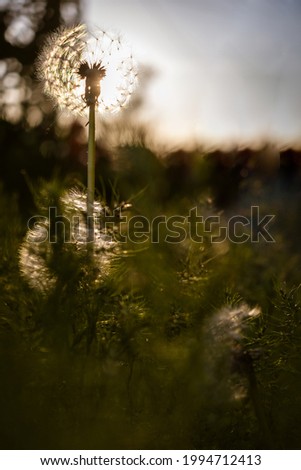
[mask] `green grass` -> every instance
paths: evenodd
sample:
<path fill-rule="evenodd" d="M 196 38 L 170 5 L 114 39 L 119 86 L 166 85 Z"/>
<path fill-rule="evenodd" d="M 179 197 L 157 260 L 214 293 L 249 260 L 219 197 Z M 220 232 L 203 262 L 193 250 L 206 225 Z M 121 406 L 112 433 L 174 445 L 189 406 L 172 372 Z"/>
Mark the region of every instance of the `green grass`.
<path fill-rule="evenodd" d="M 29 286 L 28 279 L 20 274 L 18 253 L 27 231 L 17 198 L 2 189 L 0 196 L 0 371 L 1 441 L 4 449 L 38 449 L 64 448 L 151 449 L 203 448 L 214 449 L 298 448 L 301 429 L 300 310 L 299 267 L 300 263 L 300 225 L 296 215 L 301 200 L 296 187 L 284 191 L 276 177 L 267 184 L 259 175 L 250 180 L 246 188 L 239 188 L 237 200 L 222 210 L 214 205 L 216 177 L 210 162 L 195 156 L 193 172 L 184 181 L 164 169 L 146 148 L 123 149 L 130 164 L 122 166 L 114 191 L 116 202 L 132 200 L 131 214 L 152 217 L 160 214 L 185 215 L 197 205 L 201 214 L 222 216 L 222 225 L 234 214 L 248 214 L 251 205 L 259 205 L 263 214 L 276 214 L 271 230 L 277 243 L 212 244 L 205 232 L 202 245 L 188 241 L 173 246 L 165 243 L 137 245 L 129 243 L 114 255 L 109 269 L 102 276 L 102 265 L 71 245 L 52 244 L 41 255 L 56 282 L 52 289 L 43 292 Z M 241 334 L 235 337 L 228 323 L 215 327 L 219 313 L 246 305 L 259 307 L 263 314 L 246 322 Z M 58 202 L 65 183 L 53 178 L 36 186 L 36 208 L 32 211 L 45 216 L 49 205 Z"/>

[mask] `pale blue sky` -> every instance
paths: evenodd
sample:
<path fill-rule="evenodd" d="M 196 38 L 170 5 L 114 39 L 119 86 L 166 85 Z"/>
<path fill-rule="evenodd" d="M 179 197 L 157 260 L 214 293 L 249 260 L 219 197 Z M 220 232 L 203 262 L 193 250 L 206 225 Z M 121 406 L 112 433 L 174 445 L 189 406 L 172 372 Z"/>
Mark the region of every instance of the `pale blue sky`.
<path fill-rule="evenodd" d="M 301 143 L 301 0 L 85 0 L 83 10 L 87 22 L 104 28 L 117 30 L 123 33 L 131 44 L 139 62 L 153 67 L 156 72 L 146 94 L 142 119 L 152 124 L 158 138 L 177 144 L 185 141 L 204 142 L 210 145 L 253 144 L 268 138 L 281 146 Z"/>

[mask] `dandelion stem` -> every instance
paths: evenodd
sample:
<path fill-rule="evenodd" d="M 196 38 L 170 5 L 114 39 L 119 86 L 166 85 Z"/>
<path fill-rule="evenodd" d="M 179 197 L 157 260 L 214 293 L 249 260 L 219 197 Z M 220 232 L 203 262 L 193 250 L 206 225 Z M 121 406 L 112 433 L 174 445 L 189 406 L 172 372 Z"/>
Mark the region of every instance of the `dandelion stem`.
<path fill-rule="evenodd" d="M 95 149 L 96 151 L 95 142 L 95 103 L 91 103 L 89 107 L 89 126 L 88 149 L 88 168 L 87 183 L 88 187 L 87 198 L 87 216 L 88 238 L 87 242 L 92 242 L 94 237 L 94 206 L 95 184 Z"/>

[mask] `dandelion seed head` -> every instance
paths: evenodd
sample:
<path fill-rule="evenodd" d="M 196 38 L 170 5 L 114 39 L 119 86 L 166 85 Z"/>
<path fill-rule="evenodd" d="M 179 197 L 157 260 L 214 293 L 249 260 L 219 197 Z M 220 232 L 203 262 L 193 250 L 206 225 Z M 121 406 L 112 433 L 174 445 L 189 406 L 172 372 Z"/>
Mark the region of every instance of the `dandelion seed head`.
<path fill-rule="evenodd" d="M 37 222 L 32 229 L 29 229 L 19 251 L 19 265 L 21 274 L 31 287 L 43 294 L 47 294 L 55 288 L 58 279 L 58 275 L 52 268 L 52 260 L 54 244 L 50 241 L 49 233 L 50 221 L 43 216 L 43 222 Z M 88 232 L 86 220 L 86 194 L 76 189 L 72 189 L 65 192 L 62 196 L 60 200 L 62 211 L 62 215 L 71 222 L 71 233 L 67 238 L 63 244 L 62 250 L 71 250 L 75 256 L 86 253 Z M 94 228 L 93 257 L 94 265 L 96 269 L 95 274 L 95 283 L 101 283 L 106 276 L 110 274 L 111 264 L 118 250 L 118 243 L 102 227 L 100 223 L 96 223 Z M 101 217 L 106 209 L 99 201 L 95 201 L 94 206 L 94 216 L 95 220 Z M 79 255 L 79 263 L 81 258 Z"/>
<path fill-rule="evenodd" d="M 232 307 L 226 306 L 217 311 L 204 325 L 204 340 L 206 347 L 206 356 L 205 365 L 206 369 L 208 386 L 211 387 L 216 395 L 216 399 L 220 401 L 227 400 L 239 401 L 245 399 L 248 394 L 248 381 L 245 372 L 247 363 L 249 356 L 249 351 L 245 349 L 243 343 L 250 320 L 254 319 L 260 315 L 261 311 L 259 307 L 250 308 L 247 304 L 243 303 Z"/>
<path fill-rule="evenodd" d="M 210 326 L 211 333 L 214 335 L 217 340 L 228 341 L 239 341 L 242 337 L 245 328 L 249 320 L 260 315 L 261 312 L 258 306 L 251 309 L 248 305 L 244 303 L 234 308 L 226 307 L 222 308 L 214 317 Z"/>
<path fill-rule="evenodd" d="M 45 294 L 54 287 L 56 281 L 55 277 L 47 265 L 47 261 L 51 252 L 51 248 L 49 243 L 45 238 L 45 229 L 49 229 L 49 224 L 45 224 L 37 223 L 33 229 L 29 230 L 26 237 L 19 250 L 19 265 L 21 274 L 32 288 L 37 289 L 42 293 Z"/>
<path fill-rule="evenodd" d="M 96 78 L 98 69 L 98 80 L 100 91 L 96 104 L 99 112 L 103 114 L 110 113 L 115 113 L 128 104 L 129 99 L 135 88 L 137 81 L 137 68 L 129 46 L 118 36 L 112 33 L 99 30 L 89 32 L 85 25 L 80 24 L 71 28 L 61 28 L 48 37 L 38 59 L 38 77 L 44 84 L 44 92 L 54 99 L 59 107 L 69 111 L 74 114 L 85 115 L 88 105 L 86 83 L 88 70 L 93 71 Z"/>
<path fill-rule="evenodd" d="M 72 223 L 73 231 L 73 235 L 72 242 L 78 250 L 85 249 L 87 245 L 88 231 L 86 220 L 87 212 L 87 194 L 76 189 L 71 189 L 64 194 L 60 199 L 64 209 L 64 215 L 70 220 L 76 221 L 76 227 Z M 101 218 L 104 214 L 107 208 L 98 201 L 94 201 L 93 209 L 94 225 L 94 236 L 93 249 L 96 264 L 101 264 L 102 272 L 104 272 L 104 267 L 107 263 L 117 244 L 107 232 L 101 228 Z"/>

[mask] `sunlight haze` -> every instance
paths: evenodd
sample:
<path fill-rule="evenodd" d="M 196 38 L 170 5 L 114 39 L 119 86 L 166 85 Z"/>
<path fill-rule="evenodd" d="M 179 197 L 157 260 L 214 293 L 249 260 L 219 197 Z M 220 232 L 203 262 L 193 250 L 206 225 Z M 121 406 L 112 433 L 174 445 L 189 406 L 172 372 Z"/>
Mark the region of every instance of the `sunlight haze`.
<path fill-rule="evenodd" d="M 251 145 L 255 146 L 268 141 L 277 146 L 299 146 L 301 133 L 301 60 L 300 56 L 301 36 L 300 30 L 301 4 L 298 0 L 191 0 L 182 1 L 174 0 L 112 0 L 86 0 L 82 10 L 86 21 L 104 28 L 118 30 L 127 38 L 139 63 L 152 68 L 155 73 L 145 91 L 144 106 L 140 113 L 142 121 L 152 126 L 157 138 L 177 144 L 196 142 L 211 146 Z"/>

